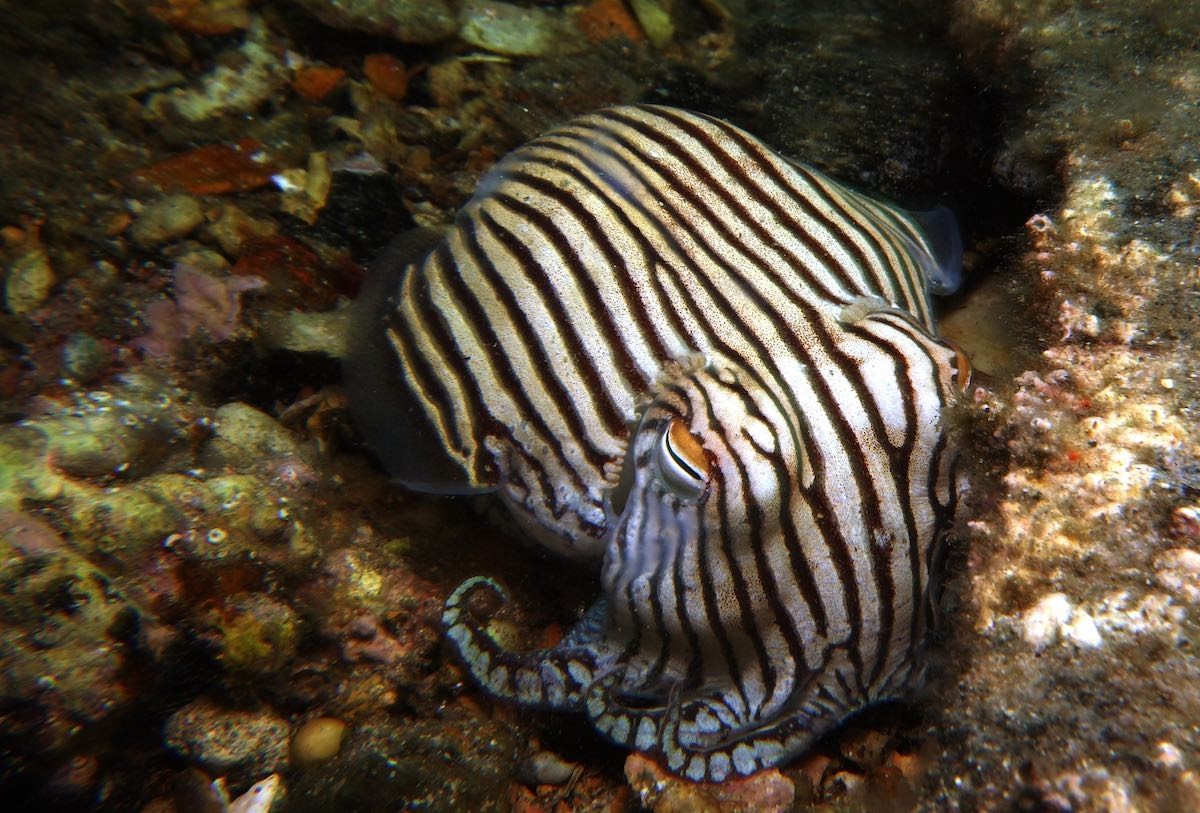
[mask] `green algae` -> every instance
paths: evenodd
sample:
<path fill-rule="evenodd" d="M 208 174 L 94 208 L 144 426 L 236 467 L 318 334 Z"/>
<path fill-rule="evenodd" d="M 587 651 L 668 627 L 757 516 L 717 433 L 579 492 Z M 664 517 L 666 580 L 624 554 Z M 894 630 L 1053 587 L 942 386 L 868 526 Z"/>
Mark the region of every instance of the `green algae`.
<path fill-rule="evenodd" d="M 300 635 L 300 620 L 294 610 L 282 603 L 266 596 L 256 594 L 237 601 L 224 614 L 229 618 L 220 624 L 221 660 L 230 669 L 240 673 L 258 674 L 275 672 L 283 668 L 294 659 Z"/>
<path fill-rule="evenodd" d="M 45 502 L 58 498 L 63 492 L 63 477 L 47 464 L 47 438 L 40 432 L 31 426 L 17 426 L 0 429 L 0 508 L 20 509 L 25 501 L 36 502 Z"/>
<path fill-rule="evenodd" d="M 249 532 L 266 539 L 278 538 L 287 528 L 286 513 L 281 514 L 281 507 L 277 502 L 261 497 L 269 491 L 266 483 L 251 475 L 233 474 L 210 478 L 204 483 L 217 504 L 217 510 L 223 524 L 228 527 Z"/>
<path fill-rule="evenodd" d="M 87 549 L 128 561 L 134 561 L 146 548 L 161 544 L 163 540 L 183 527 L 183 517 L 175 507 L 155 495 L 137 487 L 115 487 L 104 490 L 73 486 L 67 490 L 68 508 L 65 514 L 65 520 L 72 533 L 72 538 Z"/>

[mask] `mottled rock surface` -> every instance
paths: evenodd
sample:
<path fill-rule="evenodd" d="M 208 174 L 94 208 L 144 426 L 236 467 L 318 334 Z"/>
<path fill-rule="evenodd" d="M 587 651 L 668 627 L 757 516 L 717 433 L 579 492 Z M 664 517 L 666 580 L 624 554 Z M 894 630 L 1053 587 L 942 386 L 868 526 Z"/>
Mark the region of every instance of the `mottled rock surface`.
<path fill-rule="evenodd" d="M 1026 318 L 1041 327 L 1042 352 L 1033 371 L 995 383 L 993 395 L 981 394 L 975 416 L 986 467 L 979 472 L 945 649 L 957 674 L 933 723 L 945 747 L 923 805 L 927 809 L 997 808 L 1018 799 L 1032 810 L 1193 810 L 1200 798 L 1195 721 L 1200 719 L 1200 658 L 1197 653 L 1193 555 L 1200 541 L 1191 518 L 1200 495 L 1200 388 L 1195 364 L 1200 342 L 1200 281 L 1197 277 L 1200 119 L 1195 106 L 1200 70 L 1192 8 L 1172 3 L 1141 7 L 993 2 L 957 4 L 954 29 L 975 74 L 1019 91 L 994 164 L 995 179 L 1034 194 L 1057 186 L 1065 192 L 1029 215 L 1027 249 L 1011 266 L 1034 303 Z"/>

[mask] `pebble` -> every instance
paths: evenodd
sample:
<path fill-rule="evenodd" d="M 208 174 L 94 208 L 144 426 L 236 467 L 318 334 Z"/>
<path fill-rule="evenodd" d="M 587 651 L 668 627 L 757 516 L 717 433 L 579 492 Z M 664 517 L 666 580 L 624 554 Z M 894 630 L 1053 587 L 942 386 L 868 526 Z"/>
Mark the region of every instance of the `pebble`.
<path fill-rule="evenodd" d="M 379 36 L 385 36 L 405 43 L 433 43 L 453 36 L 459 25 L 451 3 L 446 0 L 391 0 L 387 3 L 376 0 L 295 0 L 299 5 L 323 23 L 335 28 L 361 31 Z"/>
<path fill-rule="evenodd" d="M 1182 547 L 1167 550 L 1155 559 L 1155 581 L 1158 586 L 1170 592 L 1172 596 L 1188 604 L 1200 604 L 1200 552 Z"/>
<path fill-rule="evenodd" d="M 630 5 L 647 38 L 656 47 L 663 47 L 670 43 L 674 36 L 674 26 L 670 12 L 663 0 L 630 0 Z"/>
<path fill-rule="evenodd" d="M 523 766 L 523 775 L 534 785 L 561 785 L 566 783 L 573 775 L 577 767 L 575 763 L 568 762 L 555 753 L 545 750 L 539 750 L 530 757 Z"/>
<path fill-rule="evenodd" d="M 54 468 L 77 477 L 103 479 L 119 474 L 127 476 L 143 471 L 154 465 L 166 451 L 172 430 L 161 411 L 148 404 L 134 403 L 108 406 L 106 401 L 77 410 L 62 410 L 46 416 L 38 424 L 38 429 L 45 434 Z"/>
<path fill-rule="evenodd" d="M 335 310 L 319 312 L 289 311 L 273 313 L 262 329 L 261 340 L 267 347 L 284 349 L 301 353 L 319 353 L 334 357 L 341 357 L 345 354 L 350 325 L 351 309 L 341 308 Z"/>
<path fill-rule="evenodd" d="M 297 765 L 309 765 L 330 760 L 338 754 L 347 729 L 346 723 L 338 719 L 329 717 L 322 717 L 307 721 L 296 731 L 292 743 L 292 757 Z"/>
<path fill-rule="evenodd" d="M 55 281 L 55 276 L 46 253 L 38 244 L 21 253 L 10 265 L 5 282 L 5 300 L 8 310 L 15 315 L 24 315 L 39 307 L 49 295 Z"/>
<path fill-rule="evenodd" d="M 178 710 L 166 722 L 163 738 L 169 748 L 216 774 L 224 774 L 236 769 L 259 774 L 286 768 L 289 760 L 288 753 L 289 726 L 287 722 L 269 712 L 229 711 L 204 698 L 200 698 Z"/>
<path fill-rule="evenodd" d="M 300 461 L 308 460 L 308 453 L 286 428 L 270 416 L 244 403 L 234 402 L 220 407 L 214 415 L 215 435 L 203 451 L 201 461 L 208 469 L 229 466 L 239 472 L 276 458 L 293 457 Z"/>
<path fill-rule="evenodd" d="M 1046 595 L 1024 614 L 1021 621 L 1023 640 L 1037 651 L 1041 651 L 1058 640 L 1063 626 L 1070 620 L 1073 610 L 1071 603 L 1066 595 L 1057 592 Z"/>
<path fill-rule="evenodd" d="M 73 333 L 65 340 L 61 353 L 64 371 L 77 382 L 85 384 L 93 380 L 110 365 L 114 355 L 97 339 L 86 333 Z"/>
<path fill-rule="evenodd" d="M 865 770 L 873 770 L 883 763 L 889 739 L 888 735 L 879 731 L 850 727 L 843 731 L 838 740 L 838 747 L 843 757 L 855 763 Z"/>
<path fill-rule="evenodd" d="M 525 7 L 492 0 L 466 0 L 461 9 L 462 27 L 459 34 L 463 41 L 477 48 L 510 56 L 539 56 L 571 49 L 571 38 L 559 15 L 543 9 Z"/>
<path fill-rule="evenodd" d="M 184 237 L 204 222 L 205 216 L 203 207 L 200 201 L 194 197 L 184 194 L 166 196 L 146 207 L 140 214 L 130 229 L 131 238 L 141 247 L 148 248 L 163 244 Z"/>

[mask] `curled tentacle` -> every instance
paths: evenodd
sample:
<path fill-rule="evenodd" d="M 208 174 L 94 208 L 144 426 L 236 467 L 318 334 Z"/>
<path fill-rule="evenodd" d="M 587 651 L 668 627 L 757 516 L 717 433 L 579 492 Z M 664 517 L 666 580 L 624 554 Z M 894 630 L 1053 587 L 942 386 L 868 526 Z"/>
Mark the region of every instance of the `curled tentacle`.
<path fill-rule="evenodd" d="M 476 680 L 492 695 L 523 704 L 556 710 L 577 710 L 582 707 L 586 690 L 612 659 L 598 641 L 596 613 L 604 611 L 593 608 L 558 646 L 529 652 L 514 652 L 499 645 L 473 615 L 467 605 L 470 595 L 477 589 L 492 590 L 503 603 L 508 601 L 508 593 L 494 580 L 483 577 L 474 577 L 463 582 L 446 601 L 442 617 L 449 638 Z"/>
<path fill-rule="evenodd" d="M 585 711 L 596 729 L 617 744 L 641 751 L 656 751 L 661 738 L 661 726 L 671 702 L 669 698 L 660 699 L 648 696 L 644 698 L 644 705 L 635 705 L 630 702 L 631 696 L 623 692 L 621 687 L 628 669 L 628 664 L 622 664 L 599 678 L 588 688 L 585 698 Z"/>
<path fill-rule="evenodd" d="M 671 704 L 661 726 L 659 747 L 669 769 L 694 781 L 720 782 L 732 776 L 746 776 L 781 763 L 789 756 L 807 747 L 817 738 L 838 724 L 856 705 L 828 688 L 833 684 L 827 662 L 827 669 L 810 674 L 793 696 L 798 699 L 782 714 L 773 714 L 769 720 L 748 719 L 727 702 L 727 692 L 714 690 Z"/>

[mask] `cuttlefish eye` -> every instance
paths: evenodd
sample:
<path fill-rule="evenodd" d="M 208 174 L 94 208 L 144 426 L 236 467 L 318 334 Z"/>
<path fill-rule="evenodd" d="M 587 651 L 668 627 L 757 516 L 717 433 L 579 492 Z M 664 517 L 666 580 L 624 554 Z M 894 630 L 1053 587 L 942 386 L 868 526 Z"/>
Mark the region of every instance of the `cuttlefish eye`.
<path fill-rule="evenodd" d="M 655 462 L 661 481 L 668 491 L 681 498 L 691 500 L 698 499 L 706 488 L 711 468 L 710 460 L 699 439 L 689 431 L 685 422 L 672 418 L 662 430 L 655 448 Z"/>

